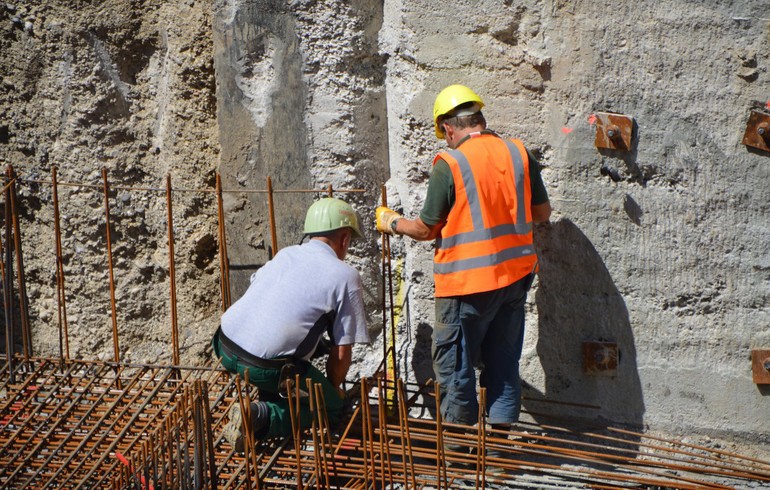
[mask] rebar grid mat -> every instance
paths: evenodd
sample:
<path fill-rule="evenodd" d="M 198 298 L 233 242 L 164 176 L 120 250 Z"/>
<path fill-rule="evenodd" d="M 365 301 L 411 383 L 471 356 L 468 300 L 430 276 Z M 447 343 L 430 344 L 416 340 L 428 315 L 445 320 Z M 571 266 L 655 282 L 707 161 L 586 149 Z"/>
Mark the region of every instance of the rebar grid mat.
<path fill-rule="evenodd" d="M 222 193 L 220 176 L 214 189 L 172 189 L 169 175 L 165 189 L 111 186 L 103 168 L 101 186 L 57 182 L 55 168 L 50 182 L 35 182 L 52 187 L 56 251 L 59 358 L 51 359 L 33 357 L 14 171 L 9 167 L 6 183 L 2 272 L 7 325 L 21 324 L 23 356 L 6 356 L 0 376 L 0 488 L 152 489 L 373 488 L 560 488 L 756 488 L 770 485 L 770 463 L 732 453 L 607 426 L 590 429 L 571 420 L 556 420 L 545 414 L 529 414 L 538 422 L 519 423 L 514 430 L 504 431 L 488 428 L 482 412 L 475 426 L 445 424 L 440 417 L 425 419 L 412 414 L 438 413 L 438 385 L 419 386 L 399 380 L 394 295 L 388 236 L 382 235 L 382 264 L 383 360 L 376 376 L 363 380 L 350 395 L 351 408 L 341 427 L 330 427 L 325 415 L 323 395 L 317 386 L 305 386 L 309 399 L 300 401 L 299 386 L 287 393 L 292 411 L 293 436 L 283 440 L 254 443 L 247 432 L 244 454 L 236 451 L 224 433 L 233 434 L 230 411 L 238 406 L 248 419 L 249 402 L 259 394 L 244 381 L 217 368 L 179 366 L 172 195 L 176 192 L 214 192 L 216 196 L 222 310 L 231 304 Z M 121 363 L 110 233 L 110 189 L 166 193 L 171 327 L 171 365 L 142 365 Z M 60 186 L 87 186 L 104 192 L 114 362 L 70 360 L 64 261 L 56 189 Z M 272 197 L 274 192 L 322 192 L 318 189 L 275 191 L 267 178 L 267 193 L 272 250 L 278 252 Z M 311 429 L 298 429 L 298 403 L 309 403 L 315 417 Z M 6 328 L 6 353 L 14 350 L 13 328 Z M 21 317 L 14 318 L 14 297 Z M 382 187 L 382 205 L 388 204 Z"/>
<path fill-rule="evenodd" d="M 187 416 L 190 406 L 190 390 L 201 380 L 214 398 L 207 405 L 219 411 L 211 412 L 212 427 L 216 425 L 236 398 L 235 385 L 226 372 L 211 369 L 162 366 L 137 366 L 81 361 L 62 362 L 56 359 L 17 360 L 14 383 L 4 370 L 0 383 L 0 488 L 106 488 L 128 455 L 142 446 L 159 427 L 169 426 L 169 431 L 179 433 L 186 444 L 189 433 L 180 430 L 186 424 L 177 417 Z"/>
<path fill-rule="evenodd" d="M 504 432 L 487 427 L 482 417 L 474 428 L 414 417 L 409 413 L 433 406 L 439 388 L 386 381 L 381 377 L 364 379 L 356 388 L 345 424 L 330 428 L 324 416 L 321 391 L 307 386 L 315 416 L 313 427 L 287 439 L 247 444 L 245 453 L 236 452 L 224 434 L 233 405 L 244 407 L 259 394 L 226 372 L 209 368 L 131 365 L 38 358 L 17 362 L 15 383 L 4 374 L 0 381 L 0 488 L 228 489 L 313 488 L 367 489 L 372 488 L 742 488 L 750 482 L 754 485 L 770 484 L 770 462 L 616 428 L 589 430 L 562 423 L 519 423 L 514 430 Z"/>

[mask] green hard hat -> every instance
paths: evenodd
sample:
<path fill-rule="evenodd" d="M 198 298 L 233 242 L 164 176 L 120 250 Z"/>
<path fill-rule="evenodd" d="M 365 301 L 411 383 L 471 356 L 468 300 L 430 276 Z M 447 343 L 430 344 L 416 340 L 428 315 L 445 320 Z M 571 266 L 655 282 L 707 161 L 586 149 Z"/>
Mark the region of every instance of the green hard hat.
<path fill-rule="evenodd" d="M 317 235 L 322 234 L 342 228 L 349 227 L 353 230 L 356 237 L 363 237 L 358 224 L 357 214 L 350 205 L 341 199 L 328 197 L 321 199 L 312 204 L 308 210 L 305 218 L 304 231 L 305 235 Z"/>

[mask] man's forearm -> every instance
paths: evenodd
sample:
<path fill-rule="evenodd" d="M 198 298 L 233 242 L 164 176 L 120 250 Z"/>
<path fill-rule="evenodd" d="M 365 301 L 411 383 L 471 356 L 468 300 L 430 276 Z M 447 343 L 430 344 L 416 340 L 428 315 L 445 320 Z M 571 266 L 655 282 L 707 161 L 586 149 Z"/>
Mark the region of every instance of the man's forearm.
<path fill-rule="evenodd" d="M 532 218 L 535 223 L 539 223 L 548 222 L 550 218 L 551 212 L 551 207 L 550 202 L 546 202 L 541 204 L 536 205 L 532 205 Z"/>
<path fill-rule="evenodd" d="M 419 241 L 426 241 L 435 239 L 439 234 L 443 224 L 439 224 L 431 226 L 427 225 L 419 217 L 413 220 L 401 218 L 396 222 L 395 232 L 400 235 L 404 235 Z"/>
<path fill-rule="evenodd" d="M 340 387 L 344 381 L 352 362 L 352 345 L 345 345 L 343 346 L 332 346 L 326 365 L 327 377 L 335 387 Z"/>

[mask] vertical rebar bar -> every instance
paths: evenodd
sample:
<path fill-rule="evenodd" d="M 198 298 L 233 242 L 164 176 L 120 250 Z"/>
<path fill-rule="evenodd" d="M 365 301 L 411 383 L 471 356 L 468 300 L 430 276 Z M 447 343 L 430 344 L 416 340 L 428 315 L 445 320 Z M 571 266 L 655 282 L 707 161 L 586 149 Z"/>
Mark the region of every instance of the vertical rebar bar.
<path fill-rule="evenodd" d="M 19 302 L 23 351 L 25 360 L 29 360 L 32 346 L 31 341 L 28 302 L 26 291 L 26 283 L 22 244 L 17 202 L 16 187 L 16 176 L 13 167 L 9 165 L 8 169 L 10 182 L 11 202 L 11 207 L 14 232 L 14 246 L 16 258 L 18 287 L 19 289 Z"/>
<path fill-rule="evenodd" d="M 332 474 L 336 474 L 336 463 L 331 455 L 331 441 L 329 438 L 329 427 L 324 398 L 320 383 L 308 384 L 308 388 L 314 390 L 315 400 L 317 428 L 319 439 L 320 464 L 322 468 L 325 482 L 326 482 L 326 488 L 332 488 L 331 483 L 332 480 L 329 471 L 329 461 L 331 458 Z"/>
<path fill-rule="evenodd" d="M 6 361 L 8 368 L 10 382 L 15 384 L 15 374 L 13 366 L 14 342 L 13 328 L 14 324 L 12 287 L 13 266 L 12 261 L 12 242 L 11 235 L 12 231 L 11 202 L 10 182 L 5 187 L 5 205 L 4 209 L 5 229 L 5 253 L 3 283 L 4 311 L 5 315 L 6 343 Z"/>
<path fill-rule="evenodd" d="M 236 387 L 241 418 L 244 452 L 244 456 L 246 472 L 246 486 L 247 490 L 251 490 L 250 452 L 253 451 L 253 434 L 251 428 L 250 407 L 248 403 L 244 401 L 240 377 L 236 375 Z"/>
<path fill-rule="evenodd" d="M 194 461 L 194 489 L 202 488 L 205 484 L 204 480 L 206 474 L 204 467 L 205 456 L 204 451 L 205 443 L 203 433 L 203 418 L 201 401 L 198 384 L 196 379 L 196 383 L 193 385 L 192 404 L 193 443 Z"/>
<path fill-rule="evenodd" d="M 208 462 L 210 490 L 217 490 L 216 461 L 214 449 L 213 432 L 212 428 L 213 424 L 213 420 L 211 412 L 208 383 L 205 381 L 201 380 L 201 396 L 203 404 L 204 414 L 204 426 L 207 445 L 206 447 L 209 459 Z"/>
<path fill-rule="evenodd" d="M 52 167 L 52 185 L 54 216 L 54 225 L 56 252 L 57 305 L 59 334 L 59 344 L 60 358 L 68 360 L 70 359 L 67 315 L 66 310 L 65 278 L 64 274 L 62 244 L 61 236 L 59 203 L 58 194 L 57 167 Z"/>
<path fill-rule="evenodd" d="M 361 378 L 361 393 L 362 419 L 362 444 L 364 464 L 365 469 L 371 467 L 372 484 L 376 483 L 376 469 L 374 453 L 374 438 L 371 417 L 371 408 L 369 400 L 369 387 L 366 378 Z M 368 474 L 369 470 L 365 470 L 364 477 L 367 488 L 369 487 Z"/>
<path fill-rule="evenodd" d="M 385 364 L 385 376 L 389 379 L 395 380 L 397 376 L 396 363 L 396 347 L 395 329 L 392 312 L 393 300 L 392 290 L 390 293 L 391 305 L 390 316 L 388 313 L 388 304 L 387 300 L 389 291 L 393 287 L 393 283 L 388 281 L 390 269 L 390 236 L 386 233 L 382 231 L 382 294 L 381 298 L 382 312 L 382 337 L 383 361 Z M 384 183 L 380 188 L 380 192 L 383 206 L 387 207 L 388 203 L 388 193 Z M 388 397 L 388 406 L 391 407 L 395 405 L 394 400 Z M 390 335 L 388 335 L 388 318 L 390 318 Z"/>
<path fill-rule="evenodd" d="M 403 380 L 399 378 L 397 388 L 397 399 L 399 403 L 399 408 L 402 442 L 407 448 L 409 473 L 412 488 L 417 488 L 417 483 L 415 477 L 415 473 L 413 451 L 411 441 L 412 437 L 410 432 L 409 421 L 409 415 L 406 403 L 406 398 L 404 384 Z M 407 468 L 405 459 L 405 472 Z M 405 481 L 405 487 L 408 487 Z"/>
<path fill-rule="evenodd" d="M 437 490 L 442 490 L 442 473 L 444 478 L 446 478 L 446 470 L 445 461 L 446 457 L 444 445 L 444 438 L 442 426 L 442 416 L 440 408 L 440 385 L 437 381 L 434 385 L 434 392 L 436 415 L 436 430 L 437 452 L 437 469 L 436 478 Z"/>
<path fill-rule="evenodd" d="M 269 214 L 269 219 L 272 249 L 271 257 L 278 253 L 277 232 L 276 227 L 274 206 L 273 191 L 272 181 L 270 176 L 268 176 L 267 179 L 268 206 Z"/>
<path fill-rule="evenodd" d="M 250 452 L 251 460 L 251 467 L 253 467 L 255 490 L 261 490 L 261 482 L 259 468 L 259 456 L 256 450 L 256 445 L 257 441 L 255 435 L 252 433 Z M 251 395 L 248 387 L 250 386 L 249 369 L 244 369 L 244 377 L 246 390 L 246 396 L 245 400 L 247 416 L 248 421 L 251 428 L 252 413 L 251 409 L 252 405 L 251 400 Z"/>
<path fill-rule="evenodd" d="M 395 311 L 393 285 L 391 259 L 390 239 L 389 235 L 384 234 L 385 261 L 386 265 L 388 293 L 390 308 L 389 313 L 391 334 L 390 338 L 391 348 L 391 364 L 390 368 L 391 380 L 396 380 L 399 376 L 399 369 L 396 356 L 397 341 L 395 319 Z M 384 184 L 381 188 L 382 198 L 382 205 L 387 207 L 387 190 Z"/>
<path fill-rule="evenodd" d="M 106 166 L 102 170 L 104 198 L 106 226 L 106 239 L 107 255 L 109 275 L 109 285 L 111 306 L 112 331 L 113 335 L 114 361 L 118 364 L 120 361 L 117 317 L 115 294 L 115 285 L 112 254 L 110 213 L 109 198 L 109 185 Z"/>
<path fill-rule="evenodd" d="M 477 427 L 477 448 L 476 481 L 476 489 L 482 488 L 486 488 L 486 401 L 486 388 L 481 386 L 479 396 L 479 409 Z"/>
<path fill-rule="evenodd" d="M 227 251 L 226 228 L 222 190 L 221 176 L 218 172 L 216 175 L 216 190 L 218 214 L 219 236 L 219 249 L 220 265 L 221 283 L 222 308 L 223 313 L 231 305 L 230 294 L 229 271 L 229 264 Z"/>
<path fill-rule="evenodd" d="M 297 481 L 297 490 L 303 490 L 302 473 L 301 444 L 301 426 L 299 418 L 300 408 L 300 395 L 299 391 L 300 379 L 299 374 L 295 375 L 294 384 L 286 382 L 287 400 L 289 410 L 292 432 L 294 443 L 296 461 Z"/>
<path fill-rule="evenodd" d="M 394 400 L 387 397 L 388 389 L 387 384 L 388 380 L 378 376 L 378 419 L 380 434 L 380 454 L 382 477 L 382 484 L 384 489 L 386 482 L 393 485 L 393 480 L 389 442 L 387 423 L 388 412 L 391 407 L 390 405 Z"/>
<path fill-rule="evenodd" d="M 312 383 L 312 381 L 309 377 L 305 379 L 306 384 L 305 388 L 308 395 L 307 407 L 311 415 L 311 427 L 309 428 L 312 436 L 313 452 L 315 466 L 312 477 L 316 482 L 320 481 L 323 472 L 318 437 L 318 430 L 315 413 L 317 408 L 316 407 L 315 398 Z"/>
<path fill-rule="evenodd" d="M 177 308 L 175 265 L 175 259 L 173 214 L 171 176 L 169 173 L 166 179 L 166 191 L 167 209 L 169 262 L 170 304 L 172 337 L 172 361 L 175 366 L 178 366 L 180 362 L 179 355 L 179 340 L 178 331 Z"/>

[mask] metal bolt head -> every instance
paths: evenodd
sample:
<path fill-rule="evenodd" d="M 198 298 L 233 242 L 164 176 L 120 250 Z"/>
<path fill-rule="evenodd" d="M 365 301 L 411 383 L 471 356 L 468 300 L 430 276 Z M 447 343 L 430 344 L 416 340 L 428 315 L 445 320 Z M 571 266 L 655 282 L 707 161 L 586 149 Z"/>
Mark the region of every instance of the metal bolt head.
<path fill-rule="evenodd" d="M 763 362 L 763 366 L 765 370 L 770 371 L 770 358 L 766 358 Z"/>
<path fill-rule="evenodd" d="M 760 123 L 757 128 L 757 132 L 760 136 L 765 137 L 766 137 L 770 136 L 770 125 L 767 123 Z"/>

